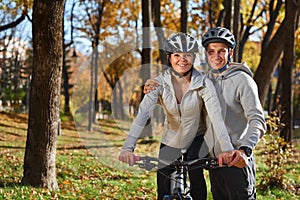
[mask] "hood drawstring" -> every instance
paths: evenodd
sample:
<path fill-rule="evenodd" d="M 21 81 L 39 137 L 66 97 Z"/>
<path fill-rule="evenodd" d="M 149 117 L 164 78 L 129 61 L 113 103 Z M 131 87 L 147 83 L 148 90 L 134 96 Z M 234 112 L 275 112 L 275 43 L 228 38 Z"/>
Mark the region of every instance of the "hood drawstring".
<path fill-rule="evenodd" d="M 223 74 L 221 77 L 221 95 L 223 93 L 224 87 L 225 76 Z"/>

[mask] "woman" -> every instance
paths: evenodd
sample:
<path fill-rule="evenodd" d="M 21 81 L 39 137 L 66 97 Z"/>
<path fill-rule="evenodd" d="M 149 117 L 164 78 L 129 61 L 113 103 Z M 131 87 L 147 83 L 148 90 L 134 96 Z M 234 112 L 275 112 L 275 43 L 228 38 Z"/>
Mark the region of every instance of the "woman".
<path fill-rule="evenodd" d="M 220 137 L 222 152 L 232 151 L 233 147 L 231 143 L 221 115 L 221 109 L 219 101 L 213 85 L 211 81 L 205 78 L 205 74 L 194 69 L 193 66 L 198 48 L 198 42 L 192 37 L 184 33 L 179 33 L 166 40 L 164 48 L 167 54 L 169 68 L 162 72 L 156 79 L 159 83 L 158 87 L 145 96 L 140 105 L 138 114 L 130 128 L 129 133 L 121 152 L 119 156 L 119 160 L 130 165 L 134 165 L 134 156 L 133 152 L 138 138 L 156 103 L 162 105 L 165 115 L 165 119 L 159 154 L 159 160 L 163 160 L 174 161 L 180 157 L 182 150 L 186 150 L 188 160 L 204 157 L 209 152 L 203 144 L 205 129 L 205 124 L 203 111 L 207 112 L 208 116 L 212 122 L 215 133 L 215 137 Z M 191 184 L 191 194 L 194 199 L 206 199 L 206 195 L 207 191 L 202 169 L 198 169 L 189 171 L 189 175 Z M 170 174 L 176 170 L 160 163 L 157 175 L 158 199 L 163 199 L 163 195 L 170 194 Z"/>

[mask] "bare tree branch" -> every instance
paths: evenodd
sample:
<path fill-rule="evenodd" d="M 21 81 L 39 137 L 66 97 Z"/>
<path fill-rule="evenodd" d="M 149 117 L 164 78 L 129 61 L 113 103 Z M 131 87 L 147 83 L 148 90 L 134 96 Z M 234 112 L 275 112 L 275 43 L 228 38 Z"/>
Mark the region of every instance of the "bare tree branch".
<path fill-rule="evenodd" d="M 13 28 L 15 27 L 23 21 L 24 21 L 26 16 L 27 16 L 26 12 L 22 12 L 24 13 L 15 21 L 10 23 L 3 26 L 0 26 L 0 32 L 8 29 Z"/>

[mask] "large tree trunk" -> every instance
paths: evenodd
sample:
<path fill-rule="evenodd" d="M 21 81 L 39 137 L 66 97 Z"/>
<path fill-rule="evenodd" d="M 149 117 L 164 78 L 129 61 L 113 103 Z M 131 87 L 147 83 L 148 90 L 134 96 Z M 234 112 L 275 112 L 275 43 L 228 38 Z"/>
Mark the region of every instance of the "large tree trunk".
<path fill-rule="evenodd" d="M 294 25 L 295 23 L 296 12 L 295 11 L 292 18 L 289 13 L 288 14 L 286 10 L 285 15 L 291 17 L 285 17 L 281 25 L 269 43 L 265 48 L 262 54 L 261 58 L 260 63 L 256 71 L 254 78 L 256 82 L 258 85 L 258 90 L 260 98 L 262 105 L 264 105 L 265 100 L 267 96 L 272 76 L 281 58 L 286 41 L 291 39 L 288 37 L 286 37 L 286 31 L 291 24 Z M 299 6 L 295 5 L 297 3 L 290 1 L 286 1 L 286 5 L 290 4 L 294 4 L 291 6 L 293 6 L 295 10 L 299 11 Z"/>
<path fill-rule="evenodd" d="M 281 25 L 265 50 L 262 54 L 259 66 L 258 67 L 254 76 L 254 80 L 255 80 L 258 86 L 258 90 L 261 103 L 263 106 L 267 96 L 271 80 L 275 70 L 281 57 L 282 51 L 283 53 L 284 43 L 285 39 L 290 39 L 285 37 L 285 30 L 288 25 L 289 22 L 285 19 Z"/>
<path fill-rule="evenodd" d="M 280 134 L 285 140 L 290 142 L 292 138 L 293 122 L 292 99 L 293 99 L 292 88 L 292 71 L 294 66 L 295 54 L 294 43 L 295 39 L 294 34 L 296 29 L 297 17 L 299 13 L 299 5 L 298 7 L 291 1 L 286 1 L 286 18 L 288 18 L 291 23 L 285 30 L 285 37 L 289 39 L 285 41 L 284 52 L 282 67 L 282 79 L 284 84 L 282 84 L 282 95 L 281 104 L 285 112 L 283 115 L 282 123 L 286 124 L 285 125 L 282 130 Z"/>
<path fill-rule="evenodd" d="M 63 60 L 63 25 L 62 27 L 65 0 L 35 0 L 33 8 L 33 52 L 34 50 L 32 80 L 30 98 L 29 118 L 24 164 L 24 175 L 22 181 L 23 184 L 28 184 L 34 186 L 44 187 L 52 190 L 58 188 L 56 177 L 56 146 L 58 130 L 58 125 L 60 102 L 60 98 L 61 76 Z"/>

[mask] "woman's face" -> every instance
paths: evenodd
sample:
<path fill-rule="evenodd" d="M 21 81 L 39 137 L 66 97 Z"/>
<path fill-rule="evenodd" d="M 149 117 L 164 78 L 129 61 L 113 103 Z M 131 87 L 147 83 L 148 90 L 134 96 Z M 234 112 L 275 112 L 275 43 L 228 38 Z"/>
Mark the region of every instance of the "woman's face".
<path fill-rule="evenodd" d="M 223 43 L 210 43 L 207 47 L 207 56 L 209 64 L 214 70 L 217 70 L 221 68 L 226 65 L 228 60 L 228 56 L 230 56 L 231 57 L 233 53 L 233 50 L 228 51 L 228 45 Z"/>
<path fill-rule="evenodd" d="M 195 58 L 195 57 L 194 53 L 173 53 L 169 55 L 169 60 L 171 65 L 175 71 L 181 74 L 183 74 L 187 72 L 192 68 Z"/>

